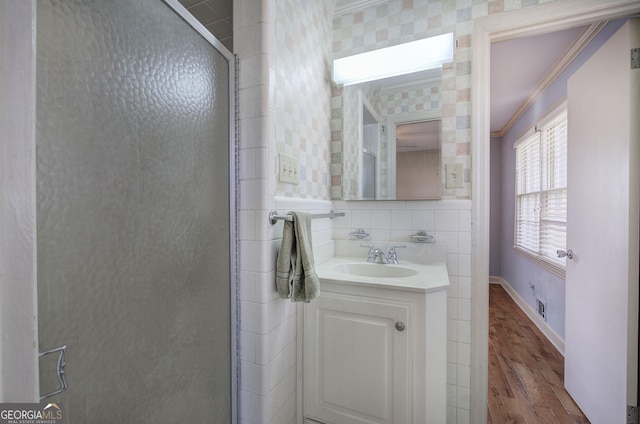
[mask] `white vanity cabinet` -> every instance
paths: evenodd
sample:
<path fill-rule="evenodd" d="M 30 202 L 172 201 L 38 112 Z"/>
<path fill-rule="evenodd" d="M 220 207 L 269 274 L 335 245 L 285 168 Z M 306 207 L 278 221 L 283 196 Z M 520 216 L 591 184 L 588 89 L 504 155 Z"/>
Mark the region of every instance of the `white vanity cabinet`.
<path fill-rule="evenodd" d="M 324 423 L 407 423 L 411 414 L 409 384 L 411 378 L 410 331 L 411 304 L 359 296 L 331 293 L 323 293 L 318 301 L 305 305 L 304 366 L 306 416 Z"/>
<path fill-rule="evenodd" d="M 422 288 L 349 282 L 323 279 L 321 296 L 303 307 L 303 412 L 306 423 L 343 424 L 386 423 L 405 424 L 446 423 L 446 287 L 449 282 L 436 288 Z"/>

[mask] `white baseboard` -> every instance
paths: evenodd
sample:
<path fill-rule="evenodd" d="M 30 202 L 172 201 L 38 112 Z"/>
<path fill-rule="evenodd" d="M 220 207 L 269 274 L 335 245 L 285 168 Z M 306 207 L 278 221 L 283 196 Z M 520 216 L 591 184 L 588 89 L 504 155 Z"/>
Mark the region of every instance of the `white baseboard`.
<path fill-rule="evenodd" d="M 489 283 L 492 284 L 503 284 L 501 283 L 505 280 L 501 277 L 493 276 L 490 276 L 489 279 Z"/>
<path fill-rule="evenodd" d="M 520 308 L 530 319 L 556 349 L 564 356 L 564 341 L 535 311 L 533 307 L 530 306 L 504 278 L 498 277 L 490 276 L 490 283 L 495 284 L 500 284 Z"/>

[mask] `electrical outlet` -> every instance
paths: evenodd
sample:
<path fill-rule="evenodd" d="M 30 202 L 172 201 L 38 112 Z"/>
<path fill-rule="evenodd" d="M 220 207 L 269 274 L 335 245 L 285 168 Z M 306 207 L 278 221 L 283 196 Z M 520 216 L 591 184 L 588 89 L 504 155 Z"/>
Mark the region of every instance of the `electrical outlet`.
<path fill-rule="evenodd" d="M 294 184 L 299 184 L 300 177 L 299 176 L 299 163 L 298 159 L 292 157 L 282 153 L 279 153 L 279 181 L 282 182 Z"/>
<path fill-rule="evenodd" d="M 544 321 L 547 321 L 547 304 L 538 298 L 536 298 L 536 306 L 538 315 L 542 317 Z"/>
<path fill-rule="evenodd" d="M 464 173 L 462 164 L 446 164 L 446 188 L 464 188 Z"/>

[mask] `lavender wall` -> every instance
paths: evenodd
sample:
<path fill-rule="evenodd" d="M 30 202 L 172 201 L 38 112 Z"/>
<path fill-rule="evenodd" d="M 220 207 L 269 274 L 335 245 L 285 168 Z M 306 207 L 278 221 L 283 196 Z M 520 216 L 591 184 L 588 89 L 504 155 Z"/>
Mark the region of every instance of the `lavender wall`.
<path fill-rule="evenodd" d="M 491 199 L 490 212 L 490 253 L 489 274 L 492 276 L 501 276 L 501 245 L 502 241 L 501 237 L 502 233 L 502 206 L 501 202 L 502 194 L 502 138 L 491 138 L 490 165 L 490 179 L 491 183 L 490 192 Z"/>
<path fill-rule="evenodd" d="M 565 281 L 516 254 L 513 248 L 513 238 L 515 178 L 515 151 L 512 147 L 520 135 L 548 113 L 567 95 L 567 81 L 592 55 L 623 24 L 624 20 L 611 21 L 576 58 L 503 137 L 499 147 L 492 139 L 491 154 L 491 186 L 491 210 L 492 216 L 490 273 L 494 275 L 503 277 L 530 306 L 534 307 L 536 296 L 547 303 L 547 324 L 564 340 L 565 308 Z M 502 159 L 500 184 L 494 178 L 494 157 L 498 157 L 498 149 L 500 149 Z M 501 216 L 501 228 L 494 227 L 494 214 L 499 204 Z M 498 237 L 502 240 L 498 250 L 493 241 Z M 494 193 L 498 193 L 497 184 L 501 185 L 498 198 Z M 535 292 L 530 287 L 531 282 L 535 287 Z M 499 270 L 493 267 L 500 263 Z M 495 234 L 498 230 L 502 234 Z"/>

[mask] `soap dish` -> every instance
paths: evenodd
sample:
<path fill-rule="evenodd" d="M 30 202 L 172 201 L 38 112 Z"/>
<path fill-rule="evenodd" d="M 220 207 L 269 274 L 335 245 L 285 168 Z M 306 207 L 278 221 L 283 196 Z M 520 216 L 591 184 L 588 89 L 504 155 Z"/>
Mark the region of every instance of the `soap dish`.
<path fill-rule="evenodd" d="M 417 234 L 411 235 L 412 242 L 413 241 L 423 243 L 432 243 L 434 242 L 434 238 L 433 236 L 428 234 L 425 230 L 421 230 L 416 233 Z"/>
<path fill-rule="evenodd" d="M 367 237 L 369 237 L 370 234 L 366 232 L 365 231 L 364 229 L 360 228 L 359 228 L 354 231 L 349 233 L 350 236 L 355 238 L 361 240 Z"/>

